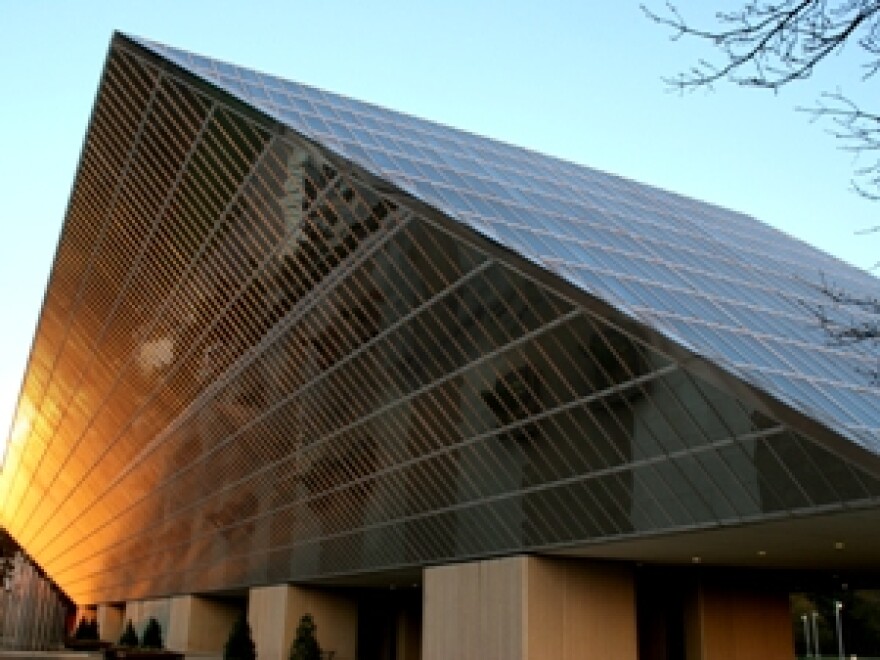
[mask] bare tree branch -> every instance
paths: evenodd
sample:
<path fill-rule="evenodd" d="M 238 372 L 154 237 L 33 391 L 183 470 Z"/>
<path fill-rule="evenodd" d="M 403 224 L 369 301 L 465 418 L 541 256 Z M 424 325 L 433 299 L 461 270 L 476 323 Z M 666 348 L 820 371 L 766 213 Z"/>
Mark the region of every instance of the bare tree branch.
<path fill-rule="evenodd" d="M 853 154 L 855 158 L 865 164 L 855 167 L 854 176 L 851 182 L 853 189 L 862 196 L 872 200 L 880 200 L 880 116 L 863 110 L 839 92 L 822 94 L 816 107 L 799 109 L 812 115 L 814 119 L 823 120 L 830 124 L 829 132 L 839 143 L 840 148 Z M 876 226 L 868 231 L 876 231 Z"/>
<path fill-rule="evenodd" d="M 714 24 L 707 28 L 694 26 L 685 19 L 674 4 L 667 2 L 667 11 L 661 15 L 642 5 L 643 12 L 653 21 L 669 29 L 673 40 L 688 38 L 706 43 L 717 56 L 715 60 L 701 59 L 687 71 L 666 81 L 670 86 L 680 91 L 709 88 L 721 80 L 742 86 L 776 91 L 790 83 L 808 78 L 819 64 L 848 44 L 856 44 L 863 57 L 863 81 L 871 80 L 880 70 L 880 0 L 741 0 L 738 10 L 715 13 Z M 856 192 L 867 199 L 880 201 L 880 114 L 865 110 L 840 91 L 821 95 L 816 107 L 804 109 L 815 120 L 823 122 L 843 150 L 851 153 L 856 161 L 851 185 Z M 866 342 L 880 345 L 880 298 L 855 295 L 830 284 L 822 277 L 818 290 L 827 303 L 804 303 L 833 345 L 842 346 Z M 880 368 L 865 371 L 874 385 L 880 385 Z M 880 232 L 879 224 L 867 231 Z"/>
<path fill-rule="evenodd" d="M 661 15 L 642 5 L 642 10 L 650 19 L 672 31 L 671 39 L 692 38 L 706 43 L 718 56 L 717 61 L 702 59 L 688 70 L 666 81 L 672 88 L 683 91 L 706 87 L 725 80 L 741 86 L 777 90 L 790 83 L 808 78 L 819 64 L 849 43 L 855 43 L 864 55 L 862 80 L 868 80 L 880 70 L 880 0 L 744 0 L 738 10 L 715 13 L 714 25 L 707 28 L 697 27 L 686 21 L 675 5 L 667 2 L 665 13 Z M 860 108 L 850 99 L 839 91 L 822 95 L 817 107 L 805 110 L 816 119 L 830 123 L 830 131 L 844 150 L 852 153 L 857 162 L 851 183 L 853 190 L 867 199 L 880 200 L 880 116 Z"/>
<path fill-rule="evenodd" d="M 690 37 L 707 42 L 721 53 L 722 63 L 717 65 L 703 59 L 688 72 L 668 80 L 669 84 L 682 90 L 704 87 L 725 78 L 739 85 L 776 90 L 791 82 L 809 77 L 816 65 L 853 37 L 868 56 L 865 76 L 872 76 L 880 67 L 880 0 L 784 0 L 780 2 L 747 2 L 737 11 L 715 13 L 716 26 L 712 29 L 698 28 L 688 23 L 673 4 L 667 3 L 668 15 L 661 15 L 642 5 L 643 12 L 652 20 L 671 29 L 673 40 Z"/>
<path fill-rule="evenodd" d="M 800 300 L 801 304 L 815 317 L 820 327 L 826 334 L 829 345 L 840 347 L 869 342 L 875 345 L 880 344 L 880 299 L 868 296 L 855 296 L 843 289 L 828 282 L 823 274 L 820 285 L 804 282 L 809 286 L 814 287 L 828 300 L 828 304 L 818 304 L 812 301 Z M 880 361 L 877 367 L 871 368 L 863 368 L 858 371 L 867 377 L 873 386 L 880 385 Z"/>

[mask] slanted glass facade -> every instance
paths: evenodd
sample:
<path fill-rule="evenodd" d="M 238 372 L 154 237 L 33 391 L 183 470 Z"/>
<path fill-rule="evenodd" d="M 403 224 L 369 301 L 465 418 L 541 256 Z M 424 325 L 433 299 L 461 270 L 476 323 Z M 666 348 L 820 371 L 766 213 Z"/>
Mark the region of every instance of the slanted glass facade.
<path fill-rule="evenodd" d="M 748 219 L 509 147 L 202 59 L 116 36 L 105 70 L 24 382 L 14 437 L 0 477 L 1 522 L 65 591 L 82 604 L 350 575 L 526 551 L 540 551 L 877 504 L 880 488 L 871 453 L 877 390 L 854 374 L 872 359 L 867 348 L 828 347 L 792 301 L 815 290 L 776 291 L 769 275 L 791 263 L 805 273 L 808 248 L 790 240 L 756 267 L 757 284 L 737 270 L 755 255 L 732 254 L 733 237 Z M 866 402 L 834 419 L 823 398 L 787 400 L 788 384 L 795 382 Z M 368 124 L 372 112 L 404 130 L 387 148 L 379 138 L 385 125 L 365 129 L 379 146 L 354 153 L 367 139 L 322 134 Z M 428 178 L 384 176 L 406 149 L 413 167 L 460 154 Z M 313 111 L 282 115 L 312 94 L 328 105 L 309 132 L 301 128 Z M 761 366 L 775 343 L 786 344 L 798 366 Z M 852 286 L 875 286 L 875 280 L 817 256 Z M 407 135 L 448 135 L 459 141 L 433 152 Z M 735 219 L 714 243 L 700 227 L 721 216 Z M 531 174 L 518 181 L 507 164 L 516 161 Z M 811 403 L 817 418 L 798 423 Z M 494 215 L 508 206 L 517 222 Z"/>
<path fill-rule="evenodd" d="M 621 310 L 799 410 L 843 432 L 875 453 L 880 451 L 880 408 L 876 404 L 876 373 L 880 346 L 869 341 L 838 345 L 817 322 L 817 313 L 848 326 L 873 321 L 871 314 L 855 306 L 836 304 L 824 291 L 829 287 L 857 298 L 877 299 L 880 293 L 877 279 L 747 216 L 567 162 L 271 76 L 146 41 L 139 42 L 291 128 L 374 173 L 417 198 L 587 292 L 593 293 Z"/>

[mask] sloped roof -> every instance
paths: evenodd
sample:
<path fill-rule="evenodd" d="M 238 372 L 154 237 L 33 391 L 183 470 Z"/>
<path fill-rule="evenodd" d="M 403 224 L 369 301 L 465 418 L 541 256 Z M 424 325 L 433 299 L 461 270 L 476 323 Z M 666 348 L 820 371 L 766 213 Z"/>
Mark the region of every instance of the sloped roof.
<path fill-rule="evenodd" d="M 129 38 L 413 196 L 630 316 L 873 452 L 880 455 L 880 391 L 871 376 L 880 361 L 880 347 L 873 341 L 836 346 L 817 319 L 817 308 L 848 323 L 864 318 L 858 310 L 836 306 L 822 290 L 827 284 L 858 297 L 880 298 L 879 280 L 753 218 L 575 164 L 303 85 L 134 37 Z"/>

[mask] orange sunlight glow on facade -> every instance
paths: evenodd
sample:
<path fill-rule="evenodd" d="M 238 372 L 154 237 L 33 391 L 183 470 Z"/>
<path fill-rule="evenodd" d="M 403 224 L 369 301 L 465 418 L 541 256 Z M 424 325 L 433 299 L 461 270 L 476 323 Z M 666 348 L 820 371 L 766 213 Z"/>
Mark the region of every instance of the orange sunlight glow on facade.
<path fill-rule="evenodd" d="M 23 393 L 19 400 L 9 434 L 4 440 L 3 459 L 0 465 L 0 522 L 6 528 L 11 521 L 7 519 L 9 512 L 8 504 L 13 494 L 19 491 L 24 477 L 30 478 L 32 469 L 40 446 L 44 444 L 35 437 L 31 438 L 34 427 L 35 410 L 30 398 L 27 394 Z"/>

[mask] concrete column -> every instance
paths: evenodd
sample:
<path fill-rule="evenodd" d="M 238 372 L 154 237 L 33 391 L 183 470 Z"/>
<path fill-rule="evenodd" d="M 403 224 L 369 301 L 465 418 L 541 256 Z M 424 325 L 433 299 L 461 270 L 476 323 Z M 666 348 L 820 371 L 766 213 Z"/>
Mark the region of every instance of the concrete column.
<path fill-rule="evenodd" d="M 630 569 L 616 564 L 521 556 L 426 569 L 424 579 L 424 610 L 422 656 L 424 660 L 459 658 L 463 660 L 637 660 L 637 638 L 634 581 Z"/>
<path fill-rule="evenodd" d="M 355 660 L 357 632 L 357 604 L 352 598 L 332 590 L 309 587 L 298 587 L 284 584 L 250 589 L 249 595 L 248 617 L 259 658 L 287 658 L 302 614 L 311 614 L 317 627 L 317 637 L 323 651 L 334 653 L 334 660 Z"/>
<path fill-rule="evenodd" d="M 97 615 L 98 627 L 101 640 L 114 643 L 118 642 L 123 630 L 124 622 L 124 607 L 117 605 L 99 605 L 97 609 Z"/>
<path fill-rule="evenodd" d="M 701 583 L 694 591 L 685 608 L 686 660 L 753 660 L 758 657 L 764 660 L 789 660 L 795 656 L 788 593 L 767 591 L 750 584 L 723 584 Z"/>
<path fill-rule="evenodd" d="M 234 623 L 242 611 L 235 603 L 201 596 L 178 596 L 170 599 L 169 626 L 165 641 L 168 649 L 185 653 L 218 653 L 222 651 Z"/>

